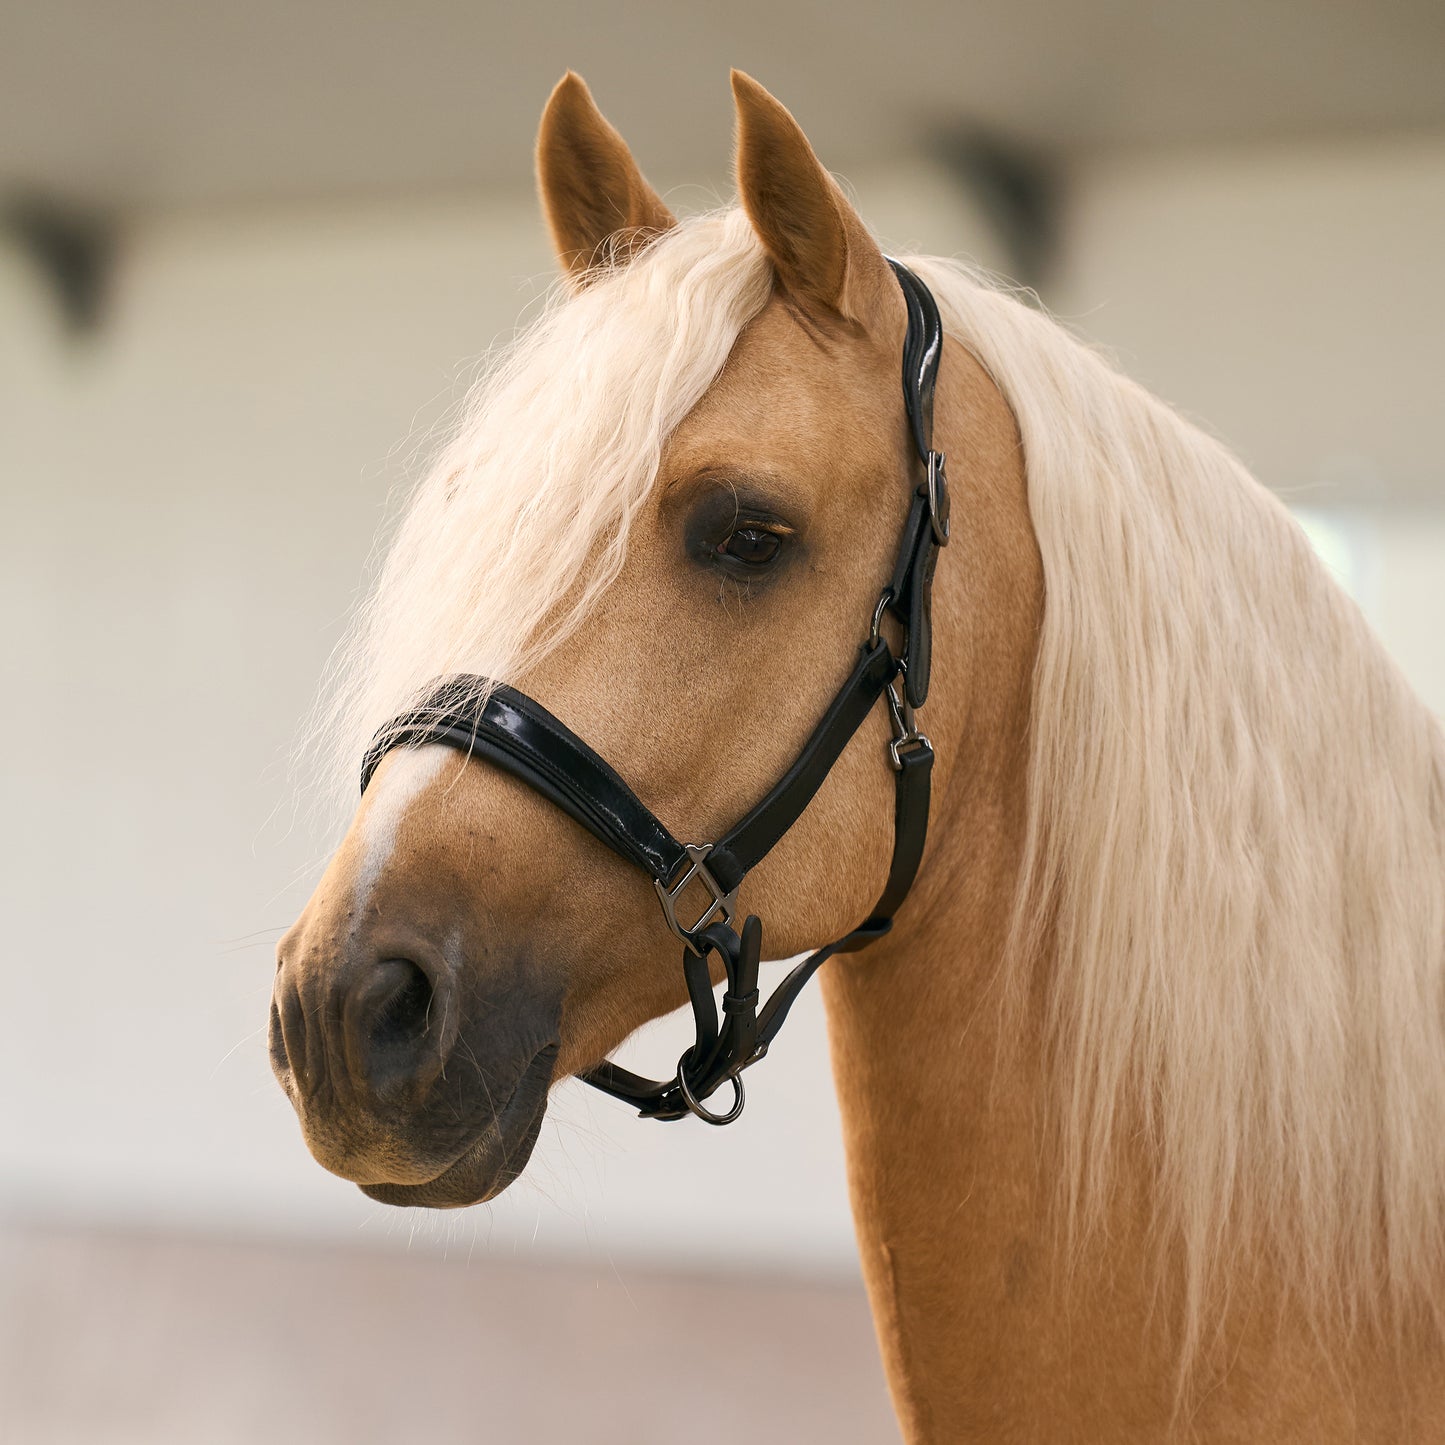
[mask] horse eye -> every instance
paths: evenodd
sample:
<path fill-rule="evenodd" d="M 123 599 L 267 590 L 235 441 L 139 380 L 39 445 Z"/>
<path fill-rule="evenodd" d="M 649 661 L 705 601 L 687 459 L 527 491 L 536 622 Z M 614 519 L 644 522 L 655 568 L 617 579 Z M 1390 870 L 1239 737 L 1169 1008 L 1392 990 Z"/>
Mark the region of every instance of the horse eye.
<path fill-rule="evenodd" d="M 781 540 L 777 534 L 763 528 L 750 526 L 737 529 L 716 546 L 716 550 L 719 556 L 727 557 L 745 565 L 757 567 L 764 566 L 774 560 L 781 548 Z"/>

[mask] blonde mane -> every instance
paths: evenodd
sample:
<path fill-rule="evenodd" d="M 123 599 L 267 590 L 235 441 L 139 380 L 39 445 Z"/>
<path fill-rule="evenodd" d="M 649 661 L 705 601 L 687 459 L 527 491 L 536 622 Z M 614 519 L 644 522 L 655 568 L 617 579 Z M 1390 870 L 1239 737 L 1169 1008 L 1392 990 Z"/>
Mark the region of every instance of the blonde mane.
<path fill-rule="evenodd" d="M 910 261 L 936 291 L 947 327 L 977 354 L 1011 405 L 1022 433 L 1031 516 L 1042 558 L 1046 597 L 1033 696 L 1027 842 L 1012 935 L 1015 997 L 1043 983 L 1070 1222 L 1098 1223 L 1124 1148 L 1154 1168 L 1154 1204 L 1160 1240 L 1182 1252 L 1189 1354 L 1211 1293 L 1250 1253 L 1318 1312 L 1356 1317 L 1434 1308 L 1445 1242 L 1445 737 L 1284 509 L 1228 452 L 1044 318 L 945 262 Z M 1047 946 L 1047 977 L 1026 976 Z"/>
<path fill-rule="evenodd" d="M 1302 1297 L 1335 1308 L 1418 1300 L 1439 1276 L 1445 1188 L 1445 756 L 1443 737 L 1283 508 L 1229 454 L 1046 319 L 950 262 L 909 259 L 937 294 L 948 332 L 978 355 L 1013 409 L 1021 431 L 1046 598 L 1034 691 L 1027 850 L 1017 898 L 1011 980 L 1020 996 L 1038 983 L 1027 970 L 1047 950 L 1046 1010 L 1069 1219 L 1099 1221 L 1125 1148 L 1151 1162 L 1159 1234 L 1183 1258 L 1192 1341 L 1210 1288 L 1257 1243 Z M 513 676 L 572 632 L 616 575 L 667 436 L 718 375 L 739 332 L 767 301 L 772 272 L 741 211 L 684 221 L 630 265 L 557 302 L 483 383 L 456 438 L 416 493 L 340 664 L 321 733 L 334 741 L 349 789 L 368 735 L 441 673 Z"/>

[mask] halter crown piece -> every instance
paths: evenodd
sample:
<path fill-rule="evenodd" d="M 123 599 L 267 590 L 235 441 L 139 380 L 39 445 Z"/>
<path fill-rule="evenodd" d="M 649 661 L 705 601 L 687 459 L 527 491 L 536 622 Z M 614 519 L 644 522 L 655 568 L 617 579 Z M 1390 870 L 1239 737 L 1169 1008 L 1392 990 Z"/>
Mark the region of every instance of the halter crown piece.
<path fill-rule="evenodd" d="M 933 400 L 942 346 L 942 325 L 934 298 L 921 279 L 890 258 L 908 307 L 901 380 L 907 417 L 923 475 L 915 487 L 892 577 L 879 598 L 857 662 L 789 770 L 744 818 L 712 844 L 681 844 L 611 766 L 538 702 L 508 686 L 467 675 L 443 679 L 420 704 L 380 728 L 362 763 L 363 792 L 385 754 L 394 747 L 441 743 L 500 767 L 549 799 L 617 854 L 652 877 L 667 926 L 683 944 L 682 966 L 694 1016 L 695 1036 L 668 1082 L 648 1080 L 606 1060 L 581 1076 L 589 1085 L 638 1107 L 641 1117 L 671 1120 L 691 1114 L 713 1125 L 737 1120 L 746 1101 L 741 1072 L 765 1056 L 799 993 L 822 964 L 835 953 L 857 951 L 887 933 L 917 874 L 926 839 L 933 751 L 915 716 L 927 699 L 931 662 L 931 586 L 938 550 L 949 541 L 949 506 L 944 457 L 932 449 Z M 893 855 L 885 888 L 865 922 L 797 964 L 761 1006 L 758 983 L 762 928 L 753 914 L 736 929 L 738 887 L 805 810 L 857 729 L 882 697 L 893 729 L 886 751 L 896 776 Z M 684 891 L 699 883 L 709 898 L 701 914 L 689 921 L 679 913 Z M 727 983 L 718 1014 L 707 961 L 713 951 L 723 960 Z M 879 632 L 885 612 L 902 624 L 903 653 L 896 656 Z M 725 1082 L 732 1085 L 732 1105 L 720 1113 L 705 1103 Z"/>

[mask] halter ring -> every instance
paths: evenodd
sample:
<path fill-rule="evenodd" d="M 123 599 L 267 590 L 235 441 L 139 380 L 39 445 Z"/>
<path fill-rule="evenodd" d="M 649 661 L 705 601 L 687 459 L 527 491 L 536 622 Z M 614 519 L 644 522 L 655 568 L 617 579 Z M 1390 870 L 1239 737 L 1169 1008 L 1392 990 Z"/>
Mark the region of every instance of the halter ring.
<path fill-rule="evenodd" d="M 877 647 L 882 639 L 880 630 L 885 611 L 893 599 L 893 592 L 891 587 L 885 587 L 875 607 L 871 622 L 869 640 L 868 645 L 870 649 Z"/>
<path fill-rule="evenodd" d="M 927 455 L 927 495 L 931 527 L 936 545 L 942 547 L 947 545 L 950 537 L 950 502 L 947 484 L 945 456 L 939 452 L 930 450 Z"/>
<path fill-rule="evenodd" d="M 723 1126 L 733 1122 L 742 1114 L 745 1103 L 745 1090 L 741 1077 L 736 1074 L 728 1076 L 734 1090 L 734 1101 L 727 1113 L 716 1113 L 707 1109 L 694 1095 L 687 1079 L 685 1064 L 693 1049 L 689 1048 L 680 1058 L 677 1069 L 677 1083 L 687 1110 L 702 1121 L 715 1126 Z"/>

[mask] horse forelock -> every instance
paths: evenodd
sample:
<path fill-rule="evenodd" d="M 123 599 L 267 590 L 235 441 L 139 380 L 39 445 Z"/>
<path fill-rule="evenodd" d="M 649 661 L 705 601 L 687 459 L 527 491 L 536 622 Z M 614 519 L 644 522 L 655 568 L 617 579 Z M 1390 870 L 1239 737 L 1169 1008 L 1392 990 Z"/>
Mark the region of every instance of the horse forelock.
<path fill-rule="evenodd" d="M 772 288 L 771 269 L 742 212 L 728 211 L 689 220 L 659 238 L 628 263 L 599 269 L 584 288 L 559 287 L 545 313 L 497 358 L 468 400 L 461 423 L 408 500 L 374 586 L 336 657 L 307 737 L 320 769 L 343 797 L 354 797 L 356 771 L 370 735 L 443 675 L 472 674 L 496 680 L 513 679 L 568 637 L 616 575 L 625 555 L 631 522 L 653 486 L 664 441 L 721 370 L 740 330 L 764 306 Z"/>

